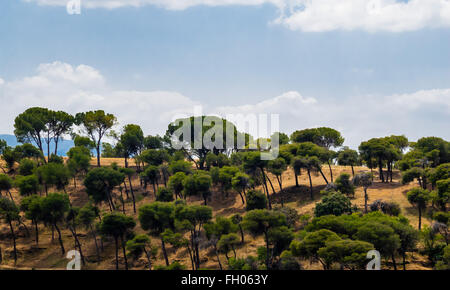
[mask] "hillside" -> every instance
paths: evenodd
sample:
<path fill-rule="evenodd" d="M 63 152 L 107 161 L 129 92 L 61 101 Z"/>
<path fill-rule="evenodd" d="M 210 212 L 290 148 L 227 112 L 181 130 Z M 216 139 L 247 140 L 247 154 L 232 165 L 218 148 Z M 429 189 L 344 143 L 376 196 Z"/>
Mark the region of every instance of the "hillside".
<path fill-rule="evenodd" d="M 56 236 L 53 242 L 51 229 L 40 224 L 39 247 L 35 246 L 33 233 L 27 237 L 26 229 L 21 225 L 17 233 L 18 237 L 18 259 L 17 268 L 32 269 L 65 269 L 68 260 L 62 256 Z M 274 187 L 277 192 L 273 197 L 275 206 L 279 206 L 280 196 L 285 200 L 285 205 L 295 209 L 301 215 L 313 215 L 314 206 L 320 199 L 320 192 L 325 186 L 324 179 L 319 175 L 312 178 L 314 189 L 314 202 L 309 198 L 308 177 L 304 174 L 299 177 L 300 187 L 295 187 L 294 175 L 290 168 L 283 175 L 283 182 L 284 192 L 280 194 L 276 181 L 271 177 Z M 399 181 L 399 173 L 395 172 L 393 183 L 383 184 L 376 179 L 374 184 L 369 190 L 369 202 L 379 199 L 386 201 L 394 201 L 400 205 L 402 212 L 416 228 L 418 223 L 417 210 L 407 201 L 406 192 L 417 185 L 402 185 Z M 78 234 L 88 261 L 84 269 L 115 269 L 114 243 L 111 239 L 103 242 L 102 262 L 96 264 L 96 255 L 95 246 L 91 235 L 85 229 L 79 229 Z M 212 207 L 214 216 L 230 216 L 236 213 L 244 214 L 245 210 L 238 193 L 231 193 L 228 198 L 224 197 L 218 189 L 214 189 L 211 201 L 208 205 Z M 0 245 L 3 252 L 3 262 L 1 268 L 13 268 L 12 249 L 9 228 L 3 223 L 0 229 Z M 77 188 L 72 183 L 66 188 L 73 206 L 83 206 L 88 200 L 87 195 L 81 185 L 83 180 L 77 180 Z M 246 234 L 245 238 L 246 244 L 237 248 L 237 256 L 242 257 L 255 254 L 257 247 L 265 244 L 262 238 L 255 239 Z M 155 200 L 151 185 L 145 190 L 140 187 L 139 180 L 135 176 L 132 186 L 136 189 L 137 207 Z M 202 268 L 218 269 L 216 258 L 212 249 L 205 246 L 201 249 Z M 190 261 L 187 251 L 183 249 L 177 251 L 168 246 L 169 261 L 179 261 L 190 270 Z M 408 258 L 411 263 L 406 267 L 410 269 L 428 269 L 427 259 L 415 253 Z M 64 244 L 69 252 L 73 248 L 73 239 L 71 233 L 67 230 L 63 230 L 63 236 Z M 364 203 L 362 188 L 358 188 L 352 203 L 361 209 Z M 351 174 L 351 167 L 333 166 L 333 175 L 337 176 L 344 172 Z M 102 166 L 108 165 L 115 162 L 122 166 L 123 159 L 103 158 Z M 306 269 L 322 269 L 318 263 L 303 262 L 302 266 Z M 146 263 L 143 258 L 133 264 L 132 269 L 145 269 Z M 126 215 L 133 215 L 131 200 L 127 200 L 126 207 Z M 196 197 L 188 198 L 188 204 L 202 204 L 202 200 Z M 163 265 L 164 261 L 160 250 L 158 253 L 156 265 Z M 14 189 L 12 193 L 16 201 L 21 200 L 18 192 Z M 363 167 L 358 167 L 354 170 L 359 173 L 368 169 Z M 135 229 L 136 233 L 145 233 L 137 224 Z M 430 224 L 430 220 L 424 215 L 423 224 Z M 153 239 L 152 244 L 160 246 L 160 240 Z M 105 213 L 109 211 L 105 205 L 100 208 Z M 328 169 L 324 168 L 325 175 L 330 178 Z M 27 227 L 32 231 L 31 225 L 26 221 Z M 226 258 L 221 255 L 222 264 Z M 124 268 L 122 263 L 119 268 Z M 95 164 L 94 158 L 91 164 Z M 138 216 L 134 215 L 135 220 Z M 119 258 L 123 259 L 120 254 Z"/>

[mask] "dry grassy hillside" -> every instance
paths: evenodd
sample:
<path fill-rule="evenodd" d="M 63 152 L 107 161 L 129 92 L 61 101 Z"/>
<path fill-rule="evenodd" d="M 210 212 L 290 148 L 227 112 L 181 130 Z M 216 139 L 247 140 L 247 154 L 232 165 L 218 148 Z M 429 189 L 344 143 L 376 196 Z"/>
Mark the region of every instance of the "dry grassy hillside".
<path fill-rule="evenodd" d="M 40 227 L 39 247 L 35 247 L 34 236 L 31 225 L 27 221 L 26 223 L 32 235 L 27 236 L 25 228 L 21 226 L 17 229 L 18 239 L 18 259 L 17 268 L 56 269 L 64 269 L 68 261 L 61 253 L 57 238 L 52 241 L 52 234 L 50 228 Z M 326 186 L 322 176 L 313 176 L 314 194 L 314 201 L 310 200 L 307 175 L 299 176 L 300 187 L 296 187 L 293 173 L 290 168 L 283 176 L 283 185 L 284 189 L 283 198 L 287 206 L 294 208 L 301 214 L 313 214 L 315 203 L 320 200 L 320 191 Z M 383 184 L 376 179 L 374 184 L 369 190 L 369 202 L 379 199 L 397 202 L 400 206 L 403 214 L 410 220 L 411 224 L 417 227 L 417 210 L 407 201 L 406 192 L 417 184 L 403 185 L 399 182 L 399 175 L 396 171 L 393 183 Z M 105 241 L 101 263 L 96 262 L 95 248 L 93 238 L 84 230 L 79 228 L 79 235 L 86 257 L 89 262 L 84 269 L 115 269 L 113 241 Z M 244 207 L 238 194 L 231 193 L 228 198 L 224 198 L 220 193 L 214 190 L 211 200 L 208 205 L 212 207 L 214 215 L 227 216 L 237 213 L 245 214 Z M 3 262 L 1 268 L 13 268 L 12 244 L 9 229 L 3 222 L 0 228 L 0 242 L 3 253 Z M 71 183 L 67 189 L 73 206 L 83 206 L 88 200 L 88 196 L 81 185 L 83 180 L 78 180 L 76 189 Z M 246 236 L 246 244 L 237 249 L 238 258 L 255 254 L 257 247 L 264 245 L 262 238 L 254 239 L 250 236 Z M 134 177 L 133 184 L 137 191 L 137 207 L 154 200 L 152 188 L 148 187 L 147 192 L 140 188 L 138 179 Z M 185 249 L 175 251 L 169 245 L 168 250 L 170 262 L 179 261 L 190 270 L 190 262 L 188 254 Z M 202 268 L 217 268 L 217 262 L 215 256 L 210 248 L 201 249 Z M 415 253 L 413 257 L 408 257 L 412 263 L 406 268 L 411 269 L 426 269 L 426 259 Z M 64 243 L 67 250 L 74 249 L 74 241 L 69 231 L 64 229 L 63 234 Z M 355 197 L 351 202 L 363 209 L 364 200 L 362 188 L 358 188 Z M 335 177 L 344 172 L 351 174 L 351 169 L 339 166 L 333 166 L 333 173 Z M 103 158 L 102 165 L 109 165 L 114 162 L 123 166 L 123 159 Z M 147 262 L 143 259 L 134 262 L 133 269 L 144 269 Z M 306 269 L 321 269 L 320 265 L 304 262 L 302 266 Z M 133 215 L 132 203 L 128 200 L 126 210 L 128 215 Z M 201 198 L 188 198 L 188 203 L 202 204 Z M 279 205 L 280 193 L 277 193 L 273 198 L 275 206 Z M 164 264 L 162 254 L 159 250 L 157 265 Z M 20 197 L 17 191 L 13 190 L 14 200 L 19 201 Z M 278 191 L 278 184 L 272 176 L 273 187 Z M 135 229 L 137 233 L 144 233 L 138 225 Z M 430 224 L 430 220 L 424 217 L 423 224 Z M 325 175 L 330 178 L 328 168 L 324 168 Z M 358 172 L 368 169 L 359 167 L 354 170 Z M 154 244 L 160 246 L 159 240 L 153 240 Z M 102 212 L 110 211 L 103 205 Z M 221 256 L 223 264 L 226 258 Z M 96 161 L 92 160 L 93 166 Z"/>

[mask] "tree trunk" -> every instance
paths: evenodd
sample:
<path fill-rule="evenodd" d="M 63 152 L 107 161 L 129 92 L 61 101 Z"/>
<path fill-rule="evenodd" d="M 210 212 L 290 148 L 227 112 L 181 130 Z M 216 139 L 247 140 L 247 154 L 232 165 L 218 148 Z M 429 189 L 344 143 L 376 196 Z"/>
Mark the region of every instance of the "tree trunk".
<path fill-rule="evenodd" d="M 395 256 L 396 255 L 392 254 L 392 259 L 394 270 L 397 270 L 396 261 L 395 260 Z"/>
<path fill-rule="evenodd" d="M 164 239 L 161 236 L 161 243 L 163 254 L 165 260 L 166 266 L 169 266 L 169 262 L 166 250 Z"/>
<path fill-rule="evenodd" d="M 354 171 L 354 167 L 355 166 L 351 165 L 352 172 L 352 176 L 353 178 L 355 174 Z"/>
<path fill-rule="evenodd" d="M 321 168 L 319 168 L 319 171 L 326 183 L 327 185 L 329 183 Z"/>
<path fill-rule="evenodd" d="M 125 241 L 122 235 L 121 237 L 121 241 L 123 253 L 125 265 L 125 270 L 128 270 L 128 263 L 126 253 L 125 245 Z"/>
<path fill-rule="evenodd" d="M 34 222 L 35 228 L 35 238 L 36 246 L 40 245 L 39 244 L 39 235 L 38 224 L 37 220 L 32 221 Z"/>
<path fill-rule="evenodd" d="M 406 253 L 404 252 L 403 251 L 402 256 L 403 270 L 406 270 Z"/>
<path fill-rule="evenodd" d="M 101 166 L 100 157 L 101 159 L 100 152 L 100 141 L 99 143 L 96 147 L 97 159 L 97 166 L 99 167 Z"/>
<path fill-rule="evenodd" d="M 367 188 L 364 188 L 364 200 L 365 204 L 364 205 L 365 209 L 365 213 L 369 212 L 368 211 L 368 209 L 367 205 L 368 199 Z"/>
<path fill-rule="evenodd" d="M 268 200 L 268 205 L 270 211 L 272 208 L 269 192 L 266 179 L 266 176 L 263 168 L 260 168 L 260 169 L 262 173 L 263 181 L 266 191 L 267 198 Z"/>
<path fill-rule="evenodd" d="M 152 268 L 151 258 L 150 254 L 145 248 L 144 246 L 144 252 L 146 255 L 149 267 L 149 270 L 153 269 Z"/>
<path fill-rule="evenodd" d="M 17 255 L 16 240 L 16 236 L 13 228 L 12 223 L 11 221 L 8 221 L 10 228 L 11 233 L 13 238 L 13 245 L 14 261 L 14 265 L 16 265 L 17 261 Z"/>
<path fill-rule="evenodd" d="M 266 265 L 268 271 L 269 269 L 269 259 L 270 251 L 269 244 L 268 233 L 266 230 L 264 233 L 265 237 L 266 247 Z"/>
<path fill-rule="evenodd" d="M 115 235 L 114 240 L 115 238 L 115 250 L 116 266 L 116 270 L 120 269 L 119 268 L 118 259 L 118 239 Z"/>
<path fill-rule="evenodd" d="M 136 213 L 136 209 L 135 198 L 133 187 L 132 188 L 131 176 L 128 176 L 130 188 L 131 196 L 132 196 L 133 206 L 134 213 Z"/>
<path fill-rule="evenodd" d="M 65 253 L 65 251 L 62 238 L 60 230 L 58 227 L 56 223 L 54 223 L 54 226 L 57 231 L 58 235 L 59 242 L 61 247 L 62 254 L 64 255 Z"/>
<path fill-rule="evenodd" d="M 312 200 L 314 199 L 313 192 L 313 187 L 312 182 L 310 169 L 307 170 L 307 171 L 309 179 L 310 187 L 310 196 Z"/>
<path fill-rule="evenodd" d="M 98 245 L 95 231 L 93 229 L 92 225 L 90 225 L 90 229 L 92 233 L 94 239 L 96 250 L 97 258 L 97 262 L 99 265 L 101 260 L 100 256 L 100 253 Z"/>
<path fill-rule="evenodd" d="M 333 174 L 330 162 L 328 160 L 327 164 L 328 162 L 328 166 L 330 171 L 331 182 L 335 182 L 333 180 Z"/>
<path fill-rule="evenodd" d="M 298 179 L 298 175 L 296 171 L 294 170 L 295 179 L 296 185 L 296 187 L 299 187 Z"/>
<path fill-rule="evenodd" d="M 219 266 L 220 270 L 223 270 L 221 262 L 219 256 L 216 245 L 214 245 L 214 248 L 217 259 Z"/>
<path fill-rule="evenodd" d="M 241 244 L 245 243 L 244 242 L 244 234 L 241 224 L 239 224 L 239 228 L 241 236 Z"/>
<path fill-rule="evenodd" d="M 382 168 L 382 160 L 383 159 L 379 158 L 379 163 L 378 161 L 379 165 L 379 169 L 380 179 L 384 184 L 385 181 Z"/>
<path fill-rule="evenodd" d="M 418 228 L 420 232 L 421 229 L 421 219 L 422 213 L 422 209 L 419 205 L 418 210 L 419 208 L 419 221 Z"/>

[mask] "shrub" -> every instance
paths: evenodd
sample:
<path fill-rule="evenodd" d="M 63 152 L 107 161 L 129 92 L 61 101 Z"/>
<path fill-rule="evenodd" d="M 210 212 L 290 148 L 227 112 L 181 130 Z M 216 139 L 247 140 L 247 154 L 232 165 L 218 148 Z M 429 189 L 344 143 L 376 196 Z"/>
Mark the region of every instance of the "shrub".
<path fill-rule="evenodd" d="M 246 210 L 248 211 L 256 209 L 265 209 L 267 206 L 267 199 L 265 195 L 261 192 L 256 190 L 251 190 L 247 193 L 246 198 L 246 203 L 247 201 Z"/>

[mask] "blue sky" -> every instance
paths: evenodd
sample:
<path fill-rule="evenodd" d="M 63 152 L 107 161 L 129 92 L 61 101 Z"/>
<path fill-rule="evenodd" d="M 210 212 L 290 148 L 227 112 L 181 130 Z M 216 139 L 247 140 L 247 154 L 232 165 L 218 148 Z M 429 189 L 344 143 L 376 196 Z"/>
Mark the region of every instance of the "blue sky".
<path fill-rule="evenodd" d="M 213 113 L 233 112 L 270 112 L 270 106 L 263 110 L 261 104 L 268 100 L 290 100 L 285 93 L 296 92 L 298 110 L 281 119 L 281 128 L 288 132 L 298 128 L 317 125 L 330 125 L 348 133 L 350 145 L 355 145 L 370 135 L 406 134 L 412 138 L 437 134 L 448 139 L 450 100 L 450 13 L 419 21 L 409 19 L 413 12 L 429 9 L 431 14 L 443 10 L 438 0 L 428 0 L 429 6 L 408 6 L 404 15 L 394 22 L 389 10 L 383 9 L 374 25 L 363 15 L 348 23 L 344 21 L 359 11 L 355 9 L 333 20 L 327 15 L 316 15 L 313 21 L 309 21 L 306 14 L 322 7 L 302 7 L 300 11 L 286 15 L 280 4 L 288 0 L 218 0 L 217 6 L 201 5 L 203 0 L 169 0 L 167 5 L 159 0 L 135 0 L 137 7 L 102 8 L 108 5 L 108 0 L 82 0 L 82 15 L 67 15 L 64 0 L 0 1 L 0 97 L 2 102 L 17 98 L 14 113 L 19 112 L 28 106 L 43 101 L 46 105 L 70 110 L 89 108 L 92 97 L 101 95 L 102 101 L 117 114 L 121 122 L 146 123 L 147 134 L 162 133 L 167 116 L 161 117 L 158 112 L 167 112 L 167 108 L 156 109 L 165 98 L 154 94 L 167 92 L 185 108 L 198 103 Z M 128 112 L 121 112 L 121 100 L 127 96 L 126 92 L 143 93 L 134 100 L 145 103 L 149 100 L 151 116 L 137 117 Z M 13 120 L 11 110 L 0 109 L 5 116 L 1 117 L 0 133 L 11 133 Z M 48 70 L 59 72 L 61 66 L 65 73 L 77 75 L 77 82 L 70 77 L 71 84 L 61 88 L 59 78 Z M 369 104 L 392 101 L 400 107 L 406 105 L 409 112 L 390 111 L 395 105 L 376 109 Z M 63 95 L 75 95 L 92 96 L 76 103 L 67 103 Z M 87 75 L 98 74 L 97 82 L 86 81 L 85 70 L 76 70 L 81 65 L 89 67 Z M 275 113 L 283 112 L 283 106 L 293 107 L 291 102 L 277 102 Z M 379 117 L 386 121 L 378 126 L 371 124 L 364 129 L 364 122 L 375 122 Z M 386 9 L 393 0 L 374 1 Z M 315 109 L 306 106 L 308 97 L 316 100 Z M 349 113 L 361 112 L 360 119 L 349 118 Z M 330 0 L 317 0 L 321 4 L 336 5 Z M 364 0 L 346 0 L 342 2 L 361 4 Z M 372 108 L 363 116 L 367 104 Z M 189 7 L 178 7 L 184 1 Z M 92 108 L 101 106 L 93 101 Z M 322 16 L 328 23 L 318 21 Z M 35 84 L 44 78 L 46 83 Z M 354 122 L 361 122 L 359 130 Z M 54 66 L 42 68 L 46 63 Z M 227 5 L 231 2 L 239 5 Z"/>

